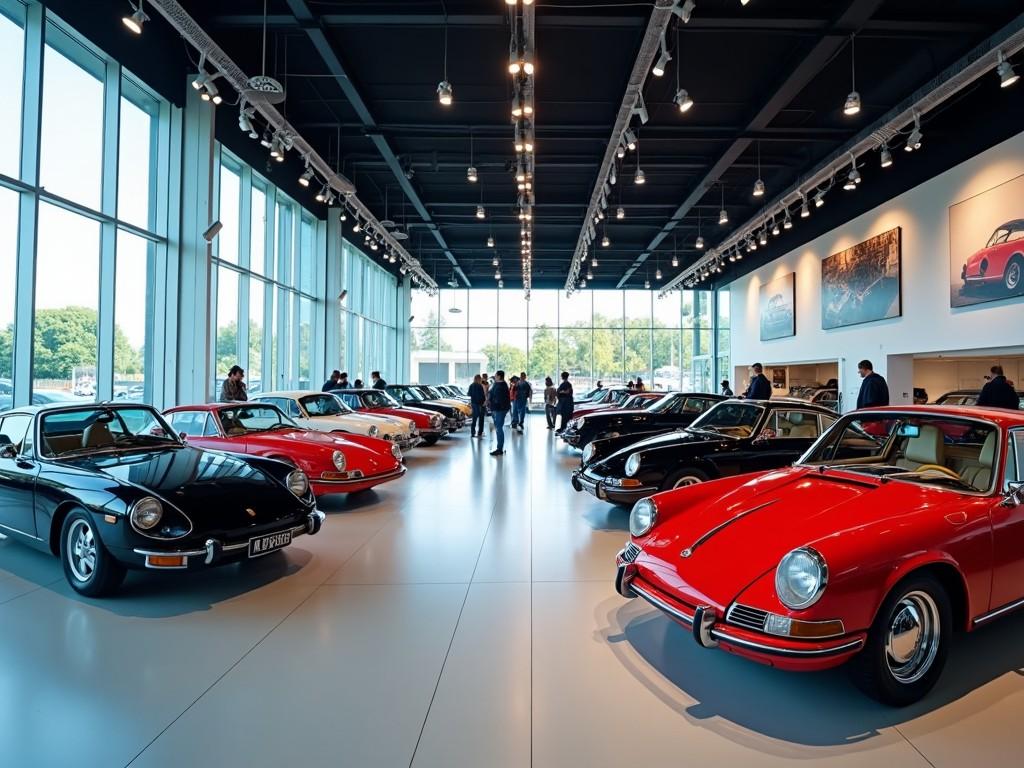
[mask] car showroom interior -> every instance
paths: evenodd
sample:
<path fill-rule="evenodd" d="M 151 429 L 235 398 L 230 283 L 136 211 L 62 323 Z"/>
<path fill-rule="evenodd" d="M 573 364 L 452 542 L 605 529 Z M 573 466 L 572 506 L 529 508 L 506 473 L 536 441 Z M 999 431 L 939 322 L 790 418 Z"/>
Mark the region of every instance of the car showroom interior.
<path fill-rule="evenodd" d="M 0 767 L 344 766 L 379 768 L 620 768 L 624 766 L 947 766 L 1016 764 L 1024 698 L 1024 318 L 1024 6 L 1013 0 L 0 0 L 0 614 Z"/>

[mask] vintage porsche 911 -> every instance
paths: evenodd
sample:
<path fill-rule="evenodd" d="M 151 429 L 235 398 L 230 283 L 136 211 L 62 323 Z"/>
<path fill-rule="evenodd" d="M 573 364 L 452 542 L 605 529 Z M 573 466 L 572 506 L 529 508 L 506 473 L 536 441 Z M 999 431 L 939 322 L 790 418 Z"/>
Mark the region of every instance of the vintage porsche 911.
<path fill-rule="evenodd" d="M 186 445 L 155 409 L 144 405 L 83 404 L 20 408 L 0 414 L 0 532 L 60 557 L 69 586 L 85 596 L 101 596 L 117 589 L 129 568 L 171 570 L 195 569 L 258 557 L 288 546 L 298 535 L 318 533 L 325 516 L 318 510 L 306 475 L 299 469 L 274 460 L 208 452 Z"/>
<path fill-rule="evenodd" d="M 791 468 L 719 480 L 654 495 L 635 504 L 630 516 L 630 541 L 617 557 L 617 590 L 625 597 L 641 597 L 693 631 L 696 642 L 788 670 L 820 670 L 849 661 L 853 679 L 867 693 L 891 705 L 903 706 L 924 697 L 942 673 L 953 631 L 974 629 L 1024 604 L 1024 414 L 976 407 L 906 406 L 855 412 L 843 417 Z"/>

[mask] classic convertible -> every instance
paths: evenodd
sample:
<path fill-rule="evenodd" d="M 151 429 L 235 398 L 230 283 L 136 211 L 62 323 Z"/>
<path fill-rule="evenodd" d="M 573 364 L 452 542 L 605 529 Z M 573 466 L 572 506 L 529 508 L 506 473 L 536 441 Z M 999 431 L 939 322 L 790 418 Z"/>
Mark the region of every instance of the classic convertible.
<path fill-rule="evenodd" d="M 973 407 L 905 406 L 854 412 L 841 418 L 793 467 L 717 481 L 658 494 L 636 503 L 630 517 L 630 541 L 617 557 L 616 589 L 625 597 L 640 596 L 688 628 L 703 647 L 718 647 L 746 658 L 790 670 L 819 670 L 850 661 L 853 680 L 868 694 L 898 707 L 923 698 L 941 674 L 954 630 L 972 630 L 1024 604 L 1024 414 Z"/>
<path fill-rule="evenodd" d="M 258 557 L 288 546 L 298 535 L 318 533 L 323 521 L 303 470 L 269 459 L 209 453 L 184 444 L 155 409 L 141 404 L 26 406 L 0 415 L 0 529 L 4 534 L 59 557 L 68 583 L 79 593 L 94 598 L 114 591 L 123 580 L 126 568 L 174 570 L 194 569 Z"/>
<path fill-rule="evenodd" d="M 665 395 L 657 402 L 642 410 L 616 408 L 589 412 L 581 416 L 574 416 L 568 423 L 561 436 L 566 443 L 574 447 L 582 447 L 597 439 L 622 437 L 623 441 L 617 444 L 620 448 L 643 437 L 687 426 L 710 407 L 726 398 L 722 396 L 702 393 L 671 393 Z"/>
<path fill-rule="evenodd" d="M 429 446 L 436 444 L 440 438 L 448 433 L 444 425 L 444 418 L 441 414 L 420 408 L 405 407 L 385 391 L 372 388 L 357 389 L 346 388 L 334 390 L 330 392 L 355 412 L 376 415 L 392 416 L 407 419 L 413 422 L 424 445 Z"/>
<path fill-rule="evenodd" d="M 835 412 L 797 400 L 774 398 L 768 401 L 728 400 L 714 405 L 687 428 L 646 438 L 610 453 L 603 443 L 608 442 L 614 450 L 620 438 L 594 441 L 587 463 L 572 475 L 572 485 L 578 491 L 584 490 L 610 503 L 631 503 L 657 492 L 742 473 L 783 467 L 795 461 L 836 418 Z"/>
<path fill-rule="evenodd" d="M 305 430 L 272 404 L 251 402 L 246 404 L 228 403 L 182 406 L 168 410 L 165 415 L 177 432 L 198 447 L 274 458 L 291 464 L 306 472 L 316 496 L 338 493 L 357 493 L 403 476 L 402 454 L 398 445 L 375 437 L 344 433 L 327 433 Z"/>

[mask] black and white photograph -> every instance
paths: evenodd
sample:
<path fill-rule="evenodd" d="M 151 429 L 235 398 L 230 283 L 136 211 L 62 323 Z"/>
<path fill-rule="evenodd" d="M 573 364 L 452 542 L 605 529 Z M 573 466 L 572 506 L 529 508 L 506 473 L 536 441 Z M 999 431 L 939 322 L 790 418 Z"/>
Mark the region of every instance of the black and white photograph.
<path fill-rule="evenodd" d="M 826 330 L 901 316 L 901 229 L 896 227 L 822 260 L 822 328 Z"/>
<path fill-rule="evenodd" d="M 760 325 L 760 340 L 765 341 L 795 336 L 795 273 L 791 272 L 761 286 L 759 290 Z"/>

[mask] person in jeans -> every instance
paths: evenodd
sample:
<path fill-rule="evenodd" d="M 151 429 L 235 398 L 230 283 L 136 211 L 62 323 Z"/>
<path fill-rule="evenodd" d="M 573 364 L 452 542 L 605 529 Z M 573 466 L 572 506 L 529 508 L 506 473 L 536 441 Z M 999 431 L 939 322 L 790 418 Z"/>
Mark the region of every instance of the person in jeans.
<path fill-rule="evenodd" d="M 561 382 L 556 391 L 558 412 L 561 418 L 559 429 L 557 430 L 556 434 L 561 434 L 566 428 L 568 422 L 572 415 L 574 409 L 573 388 L 569 380 L 569 373 L 564 370 L 561 374 Z"/>
<path fill-rule="evenodd" d="M 522 372 L 517 382 L 514 394 L 512 416 L 512 426 L 522 433 L 525 421 L 528 403 L 532 395 L 532 388 L 527 379 L 525 372 Z"/>
<path fill-rule="evenodd" d="M 504 371 L 500 370 L 495 372 L 494 379 L 488 395 L 488 400 L 497 436 L 497 449 L 491 452 L 491 456 L 499 456 L 504 454 L 504 424 L 511 404 L 508 384 L 504 381 Z"/>
<path fill-rule="evenodd" d="M 509 380 L 509 394 L 511 406 L 511 419 L 510 428 L 514 430 L 517 426 L 516 417 L 517 414 L 515 405 L 516 401 L 516 393 L 519 380 L 519 377 L 513 375 Z"/>
<path fill-rule="evenodd" d="M 481 383 L 483 387 L 485 396 L 485 413 L 489 415 L 490 413 L 489 398 L 488 400 L 491 383 L 488 378 L 488 373 L 484 372 L 480 374 L 481 376 Z"/>
<path fill-rule="evenodd" d="M 551 378 L 546 376 L 545 381 L 544 397 L 545 413 L 547 424 L 547 429 L 552 430 L 555 428 L 555 424 L 556 404 L 557 400 L 556 389 Z"/>
<path fill-rule="evenodd" d="M 472 410 L 471 433 L 471 437 L 482 437 L 484 422 L 486 396 L 481 377 L 478 373 L 468 388 L 468 393 Z"/>

